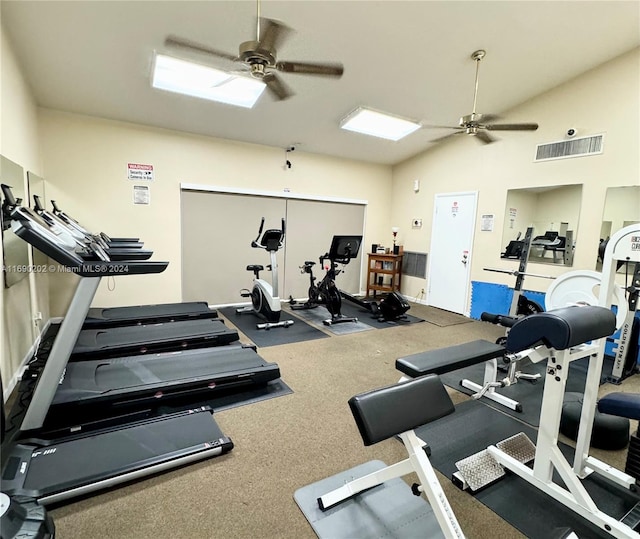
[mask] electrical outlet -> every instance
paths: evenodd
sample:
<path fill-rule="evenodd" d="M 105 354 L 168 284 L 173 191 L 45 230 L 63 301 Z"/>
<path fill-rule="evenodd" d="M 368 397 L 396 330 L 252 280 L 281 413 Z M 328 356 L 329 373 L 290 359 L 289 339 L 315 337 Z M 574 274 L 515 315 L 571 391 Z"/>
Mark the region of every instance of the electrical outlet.
<path fill-rule="evenodd" d="M 413 220 L 412 218 L 412 228 L 421 228 L 422 226 L 422 219 L 418 218 L 414 218 Z"/>

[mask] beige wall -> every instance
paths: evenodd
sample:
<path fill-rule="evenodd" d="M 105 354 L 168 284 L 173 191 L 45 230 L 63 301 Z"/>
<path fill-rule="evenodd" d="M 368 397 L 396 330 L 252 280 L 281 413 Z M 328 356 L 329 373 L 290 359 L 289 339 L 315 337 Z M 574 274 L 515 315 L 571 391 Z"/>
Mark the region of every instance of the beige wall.
<path fill-rule="evenodd" d="M 294 167 L 284 170 L 284 150 L 93 118 L 41 109 L 40 119 L 43 136 L 43 153 L 46 166 L 47 200 L 55 199 L 60 207 L 93 231 L 103 230 L 111 235 L 140 236 L 154 253 L 155 260 L 169 260 L 170 266 L 163 274 L 147 277 L 121 277 L 115 279 L 115 289 L 110 291 L 107 282 L 102 282 L 93 304 L 105 306 L 181 301 L 180 182 L 186 183 L 278 192 L 288 189 L 294 194 L 368 200 L 365 245 L 390 235 L 389 206 L 392 182 L 391 167 L 310 154 L 298 149 L 290 158 Z M 144 206 L 132 204 L 132 188 L 135 183 L 127 179 L 128 162 L 154 165 L 155 180 L 151 183 L 151 205 Z M 69 298 L 69 285 L 52 287 L 52 311 L 54 315 L 63 313 Z M 228 227 L 232 236 L 233 222 L 223 222 L 211 214 L 209 226 Z M 67 276 L 66 283 L 76 278 Z"/>
<path fill-rule="evenodd" d="M 390 225 L 400 226 L 398 240 L 407 250 L 429 251 L 434 194 L 475 190 L 479 192 L 478 215 L 495 214 L 494 232 L 475 232 L 471 279 L 512 284 L 513 278 L 481 271 L 484 265 L 513 267 L 500 259 L 507 189 L 575 183 L 584 184 L 580 227 L 574 268 L 593 268 L 593 252 L 599 238 L 601 217 L 607 186 L 638 185 L 640 176 L 638 124 L 639 108 L 639 49 L 627 54 L 534 99 L 505 115 L 508 121 L 537 121 L 541 128 L 535 133 L 503 133 L 500 142 L 483 147 L 470 137 L 443 144 L 393 168 L 295 151 L 292 170 L 285 170 L 282 149 L 240 143 L 37 108 L 7 41 L 2 35 L 2 141 L 0 152 L 46 179 L 46 201 L 53 199 L 89 228 L 117 235 L 140 235 L 159 260 L 168 260 L 171 266 L 164 274 L 151 277 L 124 277 L 101 285 L 94 304 L 108 306 L 180 300 L 180 182 L 264 191 L 285 191 L 303 195 L 368 199 L 364 244 L 391 242 Z M 3 319 L 3 376 L 11 376 L 31 342 L 29 296 L 27 286 L 3 291 L 3 304 L 11 309 L 11 318 Z M 580 135 L 606 133 L 604 153 L 598 156 L 533 163 L 535 144 L 561 140 L 568 127 L 578 128 Z M 132 183 L 126 176 L 128 162 L 152 164 L 155 172 L 149 207 L 132 204 Z M 51 314 L 63 314 L 75 283 L 75 276 L 51 276 Z M 415 297 L 426 284 L 422 279 L 403 279 L 403 293 Z M 549 281 L 527 279 L 527 288 L 545 291 Z M 423 218 L 422 229 L 411 229 L 412 218 Z M 413 192 L 413 181 L 421 180 L 420 192 Z M 546 272 L 565 270 L 546 266 Z M 46 315 L 46 306 L 37 305 Z"/>
<path fill-rule="evenodd" d="M 505 122 L 536 121 L 540 126 L 536 132 L 498 133 L 501 141 L 485 146 L 468 137 L 441 145 L 394 167 L 394 184 L 391 220 L 403 229 L 402 240 L 408 250 L 425 251 L 429 249 L 434 194 L 439 193 L 479 190 L 478 215 L 495 214 L 494 232 L 482 232 L 476 226 L 471 275 L 472 280 L 514 285 L 514 278 L 506 275 L 484 272 L 483 267 L 502 267 L 516 270 L 514 263 L 500 260 L 499 253 L 503 250 L 502 235 L 507 190 L 516 188 L 583 183 L 579 230 L 573 269 L 594 269 L 606 190 L 609 186 L 640 185 L 640 131 L 637 120 L 640 116 L 640 49 L 636 49 L 542 95 L 503 115 Z M 536 144 L 563 140 L 566 130 L 571 127 L 576 128 L 579 136 L 605 133 L 604 153 L 600 155 L 533 163 Z M 423 279 L 408 278 L 402 282 L 405 294 L 415 296 L 426 285 Z M 565 268 L 530 264 L 528 271 L 559 276 Z M 545 292 L 551 281 L 527 277 L 525 288 Z M 411 218 L 423 218 L 423 229 L 411 229 Z M 413 180 L 421 180 L 419 193 L 413 192 Z"/>
<path fill-rule="evenodd" d="M 30 90 L 25 81 L 10 43 L 0 25 L 0 154 L 22 166 L 25 171 L 31 170 L 38 174 L 42 172 L 38 131 L 37 108 Z M 34 341 L 34 327 L 32 321 L 32 295 L 29 291 L 45 278 L 30 275 L 29 279 L 25 279 L 8 289 L 2 287 L 2 302 L 0 306 L 0 316 L 2 361 L 0 361 L 0 369 L 5 389 L 10 389 L 15 382 L 14 375 Z M 34 304 L 35 308 L 46 312 L 47 306 Z M 26 176 L 23 187 L 26 193 Z"/>

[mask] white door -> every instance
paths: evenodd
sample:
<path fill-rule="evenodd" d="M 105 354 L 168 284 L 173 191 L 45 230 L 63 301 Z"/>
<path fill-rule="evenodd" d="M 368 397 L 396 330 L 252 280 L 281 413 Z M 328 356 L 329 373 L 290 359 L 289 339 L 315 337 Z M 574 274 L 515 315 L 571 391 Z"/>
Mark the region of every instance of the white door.
<path fill-rule="evenodd" d="M 435 198 L 429 265 L 427 304 L 459 314 L 466 314 L 470 280 L 470 266 L 476 216 L 477 192 L 467 192 L 465 193 L 437 194 Z"/>

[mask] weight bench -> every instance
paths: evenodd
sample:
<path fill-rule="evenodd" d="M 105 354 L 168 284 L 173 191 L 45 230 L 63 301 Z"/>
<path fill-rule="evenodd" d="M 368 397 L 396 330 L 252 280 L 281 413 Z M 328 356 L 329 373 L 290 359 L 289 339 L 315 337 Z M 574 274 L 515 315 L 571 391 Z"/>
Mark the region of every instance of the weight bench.
<path fill-rule="evenodd" d="M 428 374 L 442 374 L 484 362 L 485 368 L 483 386 L 465 378 L 459 382 L 462 386 L 475 392 L 472 397 L 477 398 L 485 397 L 518 412 L 522 412 L 522 405 L 518 402 L 497 392 L 496 389 L 506 387 L 515 383 L 521 375 L 515 371 L 519 361 L 527 357 L 533 362 L 537 362 L 547 357 L 538 352 L 536 348 L 525 349 L 512 354 L 503 346 L 484 340 L 478 340 L 470 342 L 430 351 L 422 352 L 402 358 L 396 359 L 396 368 L 404 374 L 401 381 L 419 377 Z M 498 379 L 498 358 L 509 361 L 508 376 L 501 380 Z"/>
<path fill-rule="evenodd" d="M 321 510 L 325 511 L 367 490 L 393 479 L 415 472 L 418 476 L 421 484 L 415 484 L 411 487 L 414 494 L 418 496 L 424 493 L 446 538 L 464 538 L 463 534 L 430 462 L 425 449 L 426 444 L 416 436 L 414 429 L 418 427 L 450 414 L 454 412 L 454 406 L 446 390 L 437 375 L 431 375 L 400 383 L 354 396 L 348 402 L 365 446 L 371 445 L 395 436 L 399 436 L 409 455 L 407 459 L 352 481 L 318 498 L 318 505 Z"/>

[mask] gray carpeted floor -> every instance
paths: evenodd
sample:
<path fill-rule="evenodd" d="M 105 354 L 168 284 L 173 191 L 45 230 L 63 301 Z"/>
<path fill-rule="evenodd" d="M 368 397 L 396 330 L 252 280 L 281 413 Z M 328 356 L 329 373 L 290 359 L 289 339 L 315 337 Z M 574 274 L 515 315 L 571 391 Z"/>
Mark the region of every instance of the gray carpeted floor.
<path fill-rule="evenodd" d="M 294 500 L 294 492 L 300 488 L 371 460 L 381 460 L 390 464 L 406 457 L 403 446 L 393 439 L 364 448 L 346 401 L 357 393 L 397 382 L 399 375 L 394 366 L 395 358 L 418 352 L 482 338 L 493 341 L 504 333 L 502 329 L 483 322 L 470 321 L 445 327 L 430 323 L 411 324 L 378 331 L 368 331 L 303 342 L 258 348 L 265 360 L 279 363 L 283 378 L 294 392 L 289 395 L 219 412 L 215 417 L 223 432 L 233 440 L 235 447 L 228 455 L 173 471 L 52 510 L 59 537 L 67 539 L 118 538 L 210 539 L 215 538 L 312 539 L 316 536 Z M 453 486 L 447 477 L 440 476 L 445 491 L 468 538 L 500 537 L 504 539 L 525 537 L 477 500 Z M 637 391 L 640 387 L 637 375 L 620 386 L 603 385 L 600 391 Z M 595 451 L 596 456 L 618 466 L 624 465 L 625 452 Z M 410 313 L 428 321 L 433 308 L 412 304 Z M 465 394 L 449 389 L 455 403 L 469 400 Z M 410 476 L 405 479 L 409 484 L 416 480 Z"/>

